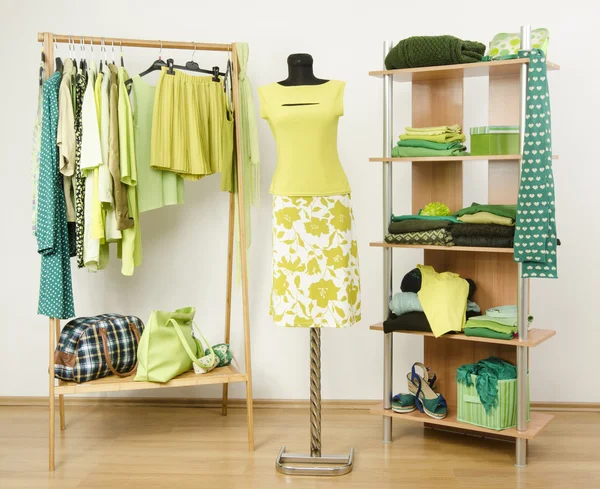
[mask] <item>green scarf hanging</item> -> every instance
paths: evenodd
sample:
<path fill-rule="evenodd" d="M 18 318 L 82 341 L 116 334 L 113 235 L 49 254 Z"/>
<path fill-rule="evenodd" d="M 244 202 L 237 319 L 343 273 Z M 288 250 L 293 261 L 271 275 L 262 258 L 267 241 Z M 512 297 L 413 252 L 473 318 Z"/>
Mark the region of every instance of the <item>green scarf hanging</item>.
<path fill-rule="evenodd" d="M 236 116 L 241 125 L 241 148 L 242 160 L 241 165 L 243 181 L 245 235 L 246 239 L 246 248 L 249 249 L 251 244 L 251 215 L 250 208 L 258 203 L 260 194 L 258 135 L 256 121 L 256 113 L 251 84 L 247 76 L 247 64 L 249 52 L 248 44 L 239 42 L 235 44 L 237 52 L 238 62 L 239 112 Z M 240 276 L 240 247 L 239 226 L 235 225 L 236 255 L 236 273 L 239 284 Z M 236 222 L 239 223 L 238 207 L 236 205 Z M 236 197 L 240 198 L 236 187 Z"/>
<path fill-rule="evenodd" d="M 514 261 L 522 263 L 522 277 L 557 278 L 556 233 L 554 183 L 552 167 L 551 122 L 550 104 L 546 68 L 546 58 L 544 52 L 538 48 L 530 51 L 519 51 L 519 58 L 529 58 L 526 105 L 526 115 L 524 131 L 524 144 L 522 150 L 522 161 L 515 228 Z"/>

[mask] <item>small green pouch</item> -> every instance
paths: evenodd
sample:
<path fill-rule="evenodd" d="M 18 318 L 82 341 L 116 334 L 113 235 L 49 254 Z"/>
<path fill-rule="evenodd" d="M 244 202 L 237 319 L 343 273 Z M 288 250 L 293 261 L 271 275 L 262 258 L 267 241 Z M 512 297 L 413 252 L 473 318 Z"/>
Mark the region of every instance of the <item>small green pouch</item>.
<path fill-rule="evenodd" d="M 505 59 L 517 58 L 518 52 L 520 49 L 520 33 L 500 33 L 495 35 L 490 44 L 489 50 L 483 61 L 500 58 Z M 548 29 L 544 28 L 539 28 L 531 31 L 531 44 L 533 49 L 542 49 L 546 54 L 548 53 L 549 35 Z"/>
<path fill-rule="evenodd" d="M 225 343 L 221 343 L 213 346 L 212 349 L 214 353 L 218 359 L 217 367 L 222 367 L 231 364 L 233 357 L 233 355 L 230 349 L 230 345 Z M 205 351 L 205 355 L 209 355 L 211 350 L 207 348 Z"/>

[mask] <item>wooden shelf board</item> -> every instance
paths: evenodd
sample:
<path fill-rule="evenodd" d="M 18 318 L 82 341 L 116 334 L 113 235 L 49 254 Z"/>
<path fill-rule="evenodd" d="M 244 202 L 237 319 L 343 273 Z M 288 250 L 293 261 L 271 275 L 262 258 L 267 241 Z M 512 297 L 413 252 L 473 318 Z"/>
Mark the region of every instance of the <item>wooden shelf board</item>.
<path fill-rule="evenodd" d="M 529 330 L 528 338 L 525 342 L 517 339 L 509 340 L 469 336 L 461 333 L 455 334 L 445 334 L 438 339 L 449 339 L 463 341 L 483 343 L 489 343 L 513 346 L 518 346 L 535 347 L 548 340 L 556 334 L 556 330 L 550 330 L 534 328 Z M 395 333 L 418 335 L 435 338 L 432 332 L 411 331 L 395 331 Z M 383 331 L 383 323 L 378 323 L 369 327 L 375 331 Z"/>
<path fill-rule="evenodd" d="M 222 367 L 205 374 L 197 374 L 192 370 L 181 375 L 166 383 L 142 382 L 134 382 L 134 375 L 125 378 L 121 378 L 114 376 L 105 377 L 100 379 L 79 384 L 72 382 L 61 382 L 55 388 L 55 394 L 76 394 L 98 392 L 109 392 L 152 389 L 161 388 L 189 386 L 199 385 L 220 384 L 247 381 L 247 375 L 238 371 L 232 364 L 228 366 Z"/>
<path fill-rule="evenodd" d="M 446 418 L 439 420 L 434 419 L 417 410 L 410 413 L 396 413 L 393 411 L 384 409 L 382 402 L 370 409 L 371 414 L 386 416 L 399 420 L 430 424 L 435 426 L 446 427 L 495 435 L 514 438 L 533 439 L 539 434 L 554 417 L 550 414 L 532 411 L 530 414 L 531 419 L 528 424 L 528 429 L 522 433 L 513 428 L 499 431 L 481 427 L 458 421 L 456 418 L 456 412 L 451 410 Z"/>
<path fill-rule="evenodd" d="M 489 161 L 498 160 L 507 161 L 512 160 L 517 162 L 521 159 L 521 155 L 489 155 L 467 156 L 445 156 L 439 157 L 435 156 L 427 157 L 375 157 L 369 158 L 369 162 L 442 162 L 465 161 Z M 559 155 L 553 155 L 553 160 L 559 160 Z"/>
<path fill-rule="evenodd" d="M 522 58 L 524 59 L 501 60 L 497 61 L 460 64 L 392 70 L 378 70 L 369 72 L 369 76 L 380 77 L 387 75 L 393 75 L 393 80 L 397 82 L 404 82 L 471 77 L 492 76 L 514 74 L 519 73 L 520 67 L 523 63 L 528 63 L 530 59 Z M 547 70 L 552 71 L 560 70 L 560 66 L 547 60 Z"/>
<path fill-rule="evenodd" d="M 475 247 L 455 246 L 424 245 L 391 244 L 386 242 L 370 242 L 370 247 L 397 248 L 419 249 L 428 250 L 443 251 L 466 252 L 474 252 L 497 253 L 514 253 L 514 248 Z"/>

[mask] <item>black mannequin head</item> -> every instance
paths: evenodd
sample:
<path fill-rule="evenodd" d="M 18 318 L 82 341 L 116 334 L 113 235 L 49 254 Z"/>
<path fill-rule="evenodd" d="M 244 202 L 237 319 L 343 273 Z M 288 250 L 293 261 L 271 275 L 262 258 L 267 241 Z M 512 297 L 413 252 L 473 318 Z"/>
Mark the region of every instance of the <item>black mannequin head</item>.
<path fill-rule="evenodd" d="M 287 60 L 288 68 L 288 78 L 278 83 L 285 86 L 312 85 L 316 85 L 326 83 L 328 80 L 316 78 L 313 72 L 313 58 L 310 54 L 304 53 L 296 53 L 288 56 Z"/>

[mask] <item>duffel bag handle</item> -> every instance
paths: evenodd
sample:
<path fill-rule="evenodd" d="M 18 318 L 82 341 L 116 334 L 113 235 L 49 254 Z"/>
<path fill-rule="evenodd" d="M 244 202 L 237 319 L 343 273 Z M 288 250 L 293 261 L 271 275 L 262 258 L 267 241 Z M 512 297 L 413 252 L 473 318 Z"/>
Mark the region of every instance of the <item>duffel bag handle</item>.
<path fill-rule="evenodd" d="M 115 375 L 122 378 L 127 377 L 133 374 L 137 371 L 138 364 L 137 355 L 136 356 L 136 361 L 133 367 L 130 371 L 125 373 L 121 373 L 116 370 L 112 364 L 108 350 L 108 342 L 107 333 L 105 328 L 99 328 L 100 336 L 102 341 L 103 349 L 103 355 L 106 362 L 111 372 Z M 140 342 L 140 337 L 139 332 L 137 328 L 133 323 L 129 323 L 129 328 L 133 333 L 136 339 L 138 346 Z"/>

